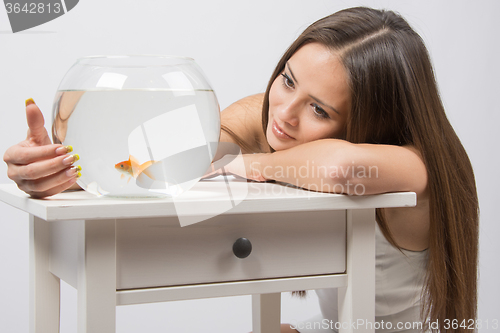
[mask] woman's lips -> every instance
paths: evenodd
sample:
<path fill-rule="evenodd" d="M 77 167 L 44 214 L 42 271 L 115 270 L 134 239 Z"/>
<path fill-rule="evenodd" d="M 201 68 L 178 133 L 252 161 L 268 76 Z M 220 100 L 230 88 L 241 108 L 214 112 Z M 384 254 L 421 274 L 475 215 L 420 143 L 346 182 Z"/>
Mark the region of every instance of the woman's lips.
<path fill-rule="evenodd" d="M 273 123 L 272 130 L 275 136 L 282 139 L 294 139 L 294 138 L 285 133 L 277 124 L 273 119 Z"/>

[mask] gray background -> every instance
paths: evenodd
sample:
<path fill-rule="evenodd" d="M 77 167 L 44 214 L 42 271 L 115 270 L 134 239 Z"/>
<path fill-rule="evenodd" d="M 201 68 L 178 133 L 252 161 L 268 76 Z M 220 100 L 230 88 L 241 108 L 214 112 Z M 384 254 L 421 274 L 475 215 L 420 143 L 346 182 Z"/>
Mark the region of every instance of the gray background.
<path fill-rule="evenodd" d="M 431 53 L 442 97 L 450 120 L 468 152 L 475 170 L 481 209 L 479 316 L 482 321 L 500 319 L 499 286 L 500 265 L 498 260 L 500 227 L 497 216 L 498 150 L 495 140 L 500 119 L 498 101 L 500 72 L 498 62 L 500 21 L 494 18 L 500 11 L 500 1 L 423 1 L 300 1 L 296 0 L 276 1 L 234 1 L 84 0 L 65 15 L 45 24 L 23 32 L 12 34 L 4 7 L 0 8 L 0 150 L 2 154 L 10 146 L 24 139 L 26 131 L 24 100 L 31 96 L 43 110 L 49 127 L 53 96 L 63 75 L 78 57 L 97 54 L 169 54 L 190 56 L 196 59 L 209 78 L 217 94 L 222 108 L 242 97 L 264 91 L 271 72 L 282 53 L 304 28 L 317 19 L 343 8 L 359 5 L 393 9 L 402 13 L 423 37 Z M 236 297 L 117 307 L 117 331 L 122 333 L 143 332 L 243 332 L 251 330 L 250 297 Z M 28 216 L 0 202 L 0 332 L 28 332 Z M 319 311 L 312 292 L 307 300 L 297 300 L 284 293 L 282 322 L 307 318 Z M 76 332 L 76 291 L 63 283 L 62 292 L 62 333 Z M 0 183 L 9 183 L 4 162 L 0 164 Z"/>

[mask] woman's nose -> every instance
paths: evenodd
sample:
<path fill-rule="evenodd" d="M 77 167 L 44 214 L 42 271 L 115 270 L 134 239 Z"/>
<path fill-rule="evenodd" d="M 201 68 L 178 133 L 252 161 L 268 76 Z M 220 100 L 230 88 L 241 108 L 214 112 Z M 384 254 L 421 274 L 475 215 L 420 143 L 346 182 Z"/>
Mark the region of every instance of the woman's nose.
<path fill-rule="evenodd" d="M 300 112 L 299 105 L 298 101 L 294 100 L 290 101 L 284 105 L 284 107 L 280 110 L 279 115 L 280 120 L 287 123 L 292 126 L 297 126 L 299 122 L 299 116 Z"/>

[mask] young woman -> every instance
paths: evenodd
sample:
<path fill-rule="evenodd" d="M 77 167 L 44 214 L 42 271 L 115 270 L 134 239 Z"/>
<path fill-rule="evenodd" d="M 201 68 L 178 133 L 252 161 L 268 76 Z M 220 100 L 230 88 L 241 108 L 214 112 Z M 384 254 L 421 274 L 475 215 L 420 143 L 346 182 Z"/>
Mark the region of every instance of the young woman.
<path fill-rule="evenodd" d="M 428 53 L 421 39 L 402 18 L 393 12 L 361 8 L 352 8 L 335 13 L 314 23 L 304 31 L 285 53 L 273 73 L 265 94 L 248 97 L 232 105 L 221 113 L 222 123 L 221 141 L 233 142 L 242 148 L 243 156 L 221 158 L 207 175 L 221 173 L 220 165 L 224 165 L 224 172 L 259 181 L 270 180 L 289 183 L 309 190 L 359 195 L 411 190 L 417 193 L 417 207 L 382 209 L 377 211 L 378 231 L 376 265 L 376 320 L 394 324 L 387 332 L 404 330 L 398 323 L 420 320 L 435 323 L 429 328 L 438 331 L 463 331 L 476 317 L 477 293 L 478 203 L 472 167 L 464 149 L 446 117 L 438 92 Z M 29 131 L 27 140 L 9 149 L 5 154 L 9 175 L 21 189 L 37 198 L 58 193 L 75 183 L 77 173 L 71 166 L 75 159 L 60 145 L 52 145 L 43 127 L 43 118 L 35 104 L 27 107 Z M 319 290 L 318 294 L 323 318 L 336 321 L 335 290 Z M 344 172 L 350 167 L 359 170 L 375 167 L 378 173 L 372 175 Z M 282 325 L 282 332 L 298 332 L 287 325 Z M 448 324 L 453 320 L 466 324 L 455 328 Z M 305 169 L 306 173 L 284 171 Z"/>

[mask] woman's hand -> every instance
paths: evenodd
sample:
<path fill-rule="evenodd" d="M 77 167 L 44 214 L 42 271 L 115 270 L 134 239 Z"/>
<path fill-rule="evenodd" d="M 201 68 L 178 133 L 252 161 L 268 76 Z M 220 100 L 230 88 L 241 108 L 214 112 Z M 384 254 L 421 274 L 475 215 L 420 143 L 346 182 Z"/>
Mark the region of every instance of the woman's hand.
<path fill-rule="evenodd" d="M 238 178 L 242 178 L 257 181 L 265 181 L 267 180 L 264 174 L 265 167 L 262 163 L 262 159 L 267 153 L 259 153 L 255 154 L 244 154 L 234 155 L 228 154 L 211 164 L 209 171 L 201 179 L 207 179 L 222 175 L 232 175 Z"/>
<path fill-rule="evenodd" d="M 63 191 L 75 184 L 79 173 L 79 167 L 73 167 L 73 163 L 78 159 L 78 155 L 69 155 L 72 149 L 58 144 L 52 144 L 51 140 L 44 126 L 44 120 L 43 115 L 40 110 L 34 103 L 32 99 L 26 100 L 26 113 L 29 130 L 25 140 L 7 149 L 4 155 L 4 160 L 7 164 L 8 168 L 8 177 L 17 183 L 19 188 L 33 197 L 38 198 L 50 196 Z"/>

